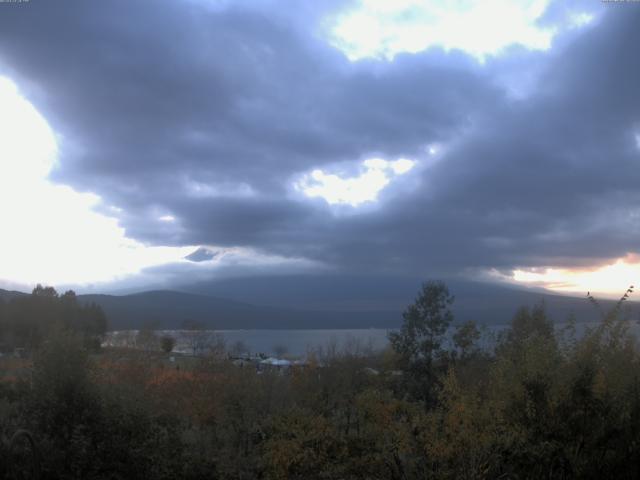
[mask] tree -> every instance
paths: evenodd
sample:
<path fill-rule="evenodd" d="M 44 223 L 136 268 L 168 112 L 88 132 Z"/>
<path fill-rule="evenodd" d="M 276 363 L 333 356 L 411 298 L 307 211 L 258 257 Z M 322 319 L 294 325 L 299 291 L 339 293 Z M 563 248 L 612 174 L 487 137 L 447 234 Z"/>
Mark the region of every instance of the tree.
<path fill-rule="evenodd" d="M 58 298 L 58 294 L 54 287 L 48 286 L 42 286 L 41 284 L 37 284 L 37 285 L 32 291 L 32 295 L 37 297 L 50 298 Z"/>
<path fill-rule="evenodd" d="M 89 359 L 81 337 L 66 333 L 60 333 L 47 340 L 36 353 L 34 363 L 30 389 L 22 406 L 25 416 L 32 418 L 37 431 L 56 446 L 63 456 L 61 462 L 65 464 L 76 464 L 78 450 L 69 446 L 79 432 L 89 429 L 99 421 L 100 410 L 98 392 L 91 380 L 88 365 Z"/>
<path fill-rule="evenodd" d="M 83 337 L 86 347 L 99 350 L 102 338 L 107 329 L 107 318 L 99 305 L 93 303 L 87 304 L 80 301 L 71 289 L 60 296 L 53 287 L 44 287 L 38 284 L 33 290 L 31 295 L 22 295 L 11 299 L 4 307 L 4 314 L 0 313 L 0 321 L 3 332 L 3 340 L 11 346 L 32 349 L 38 348 L 44 340 L 51 337 L 55 332 L 66 332 Z"/>
<path fill-rule="evenodd" d="M 205 324 L 199 321 L 186 320 L 182 322 L 183 331 L 182 335 L 186 343 L 191 349 L 194 356 L 209 354 L 214 357 L 219 357 L 223 356 L 226 350 L 226 346 L 224 338 L 221 334 L 207 328 Z"/>
<path fill-rule="evenodd" d="M 288 353 L 288 349 L 286 345 L 282 344 L 277 344 L 273 346 L 272 350 L 276 357 L 281 358 L 282 358 Z"/>
<path fill-rule="evenodd" d="M 439 351 L 445 334 L 453 319 L 453 315 L 449 307 L 454 302 L 454 297 L 449 294 L 448 287 L 441 281 L 430 281 L 423 284 L 420 292 L 414 303 L 407 308 L 403 314 L 404 322 L 399 332 L 393 332 L 389 333 L 389 339 L 395 351 L 411 362 L 419 361 L 432 362 L 435 354 Z"/>
<path fill-rule="evenodd" d="M 455 298 L 449 293 L 448 287 L 442 281 L 429 281 L 424 283 L 414 303 L 408 307 L 403 314 L 404 322 L 399 331 L 389 333 L 388 337 L 393 348 L 399 354 L 402 369 L 405 370 L 406 376 L 412 383 L 409 387 L 418 398 L 428 400 L 432 398 L 435 379 L 434 359 L 442 354 L 441 345 L 445 335 L 453 319 L 453 315 L 450 308 Z"/>
<path fill-rule="evenodd" d="M 518 309 L 511 322 L 511 327 L 506 333 L 506 339 L 507 343 L 512 345 L 516 348 L 520 348 L 522 344 L 532 338 L 537 337 L 547 340 L 554 340 L 554 328 L 553 323 L 547 316 L 544 302 L 534 306 L 531 310 L 527 307 L 522 307 Z"/>
<path fill-rule="evenodd" d="M 468 321 L 463 324 L 456 327 L 456 331 L 453 335 L 452 338 L 455 348 L 459 350 L 461 359 L 466 359 L 472 351 L 475 344 L 481 335 L 474 321 Z"/>
<path fill-rule="evenodd" d="M 176 339 L 168 335 L 165 335 L 161 337 L 160 344 L 161 344 L 161 348 L 164 352 L 168 354 L 172 351 L 176 344 Z"/>
<path fill-rule="evenodd" d="M 239 356 L 245 354 L 249 352 L 249 349 L 245 343 L 241 340 L 236 340 L 233 344 L 230 349 L 230 353 L 235 356 Z"/>
<path fill-rule="evenodd" d="M 137 333 L 135 342 L 137 347 L 146 350 L 156 350 L 159 345 L 159 340 L 156 334 L 155 330 L 155 326 L 153 322 L 146 322 Z"/>
<path fill-rule="evenodd" d="M 6 308 L 4 300 L 0 297 L 0 342 L 4 342 L 6 334 L 7 328 L 7 324 L 6 326 L 7 321 Z"/>

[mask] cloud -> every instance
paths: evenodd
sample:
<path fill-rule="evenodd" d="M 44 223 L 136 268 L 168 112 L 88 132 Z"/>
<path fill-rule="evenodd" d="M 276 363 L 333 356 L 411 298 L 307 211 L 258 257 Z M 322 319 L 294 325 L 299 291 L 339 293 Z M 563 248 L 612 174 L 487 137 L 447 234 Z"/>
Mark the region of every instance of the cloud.
<path fill-rule="evenodd" d="M 52 2 L 31 2 L 23 8 L 3 8 L 0 18 L 0 65 L 48 121 L 59 139 L 58 163 L 50 179 L 103 198 L 101 209 L 116 218 L 128 237 L 157 246 L 214 245 L 218 248 L 246 248 L 279 259 L 303 259 L 310 264 L 353 271 L 403 272 L 420 275 L 497 269 L 509 271 L 535 266 L 570 267 L 607 261 L 637 250 L 639 101 L 640 65 L 635 47 L 639 42 L 640 7 L 604 8 L 588 26 L 557 31 L 549 50 L 534 52 L 502 42 L 502 54 L 479 63 L 470 53 L 433 47 L 413 53 L 396 53 L 392 61 L 371 59 L 352 61 L 323 35 L 323 26 L 340 12 L 336 3 L 322 9 L 309 2 L 276 8 L 269 2 L 113 2 L 68 1 L 63 8 Z M 417 165 L 401 175 L 365 166 L 372 157 L 390 161 L 407 158 Z M 321 196 L 359 211 L 353 216 L 295 190 L 301 179 L 305 189 L 318 194 L 332 182 L 335 186 Z M 361 202 L 352 196 L 353 180 L 372 171 L 378 180 Z M 567 26 L 568 13 L 554 3 L 538 21 Z"/>
<path fill-rule="evenodd" d="M 330 204 L 345 204 L 356 207 L 366 202 L 373 202 L 377 200 L 378 193 L 387 186 L 394 177 L 409 172 L 415 165 L 414 161 L 406 159 L 401 159 L 390 161 L 378 158 L 366 159 L 362 164 L 364 170 L 357 176 L 345 178 L 335 174 L 328 174 L 321 170 L 317 169 L 305 175 L 295 184 L 295 188 L 310 197 L 320 197 L 324 199 Z"/>
<path fill-rule="evenodd" d="M 56 138 L 44 119 L 19 93 L 15 85 L 7 79 L 0 77 L 0 103 L 3 107 L 0 115 L 0 216 L 2 227 L 0 238 L 0 281 L 11 284 L 28 285 L 38 282 L 61 283 L 83 283 L 91 281 L 108 281 L 134 273 L 147 266 L 180 259 L 182 248 L 147 247 L 123 235 L 115 220 L 98 214 L 91 209 L 101 201 L 95 194 L 77 192 L 67 186 L 50 184 L 45 177 L 55 163 L 57 149 Z"/>
<path fill-rule="evenodd" d="M 533 0 L 513 2 L 507 0 L 452 2 L 425 2 L 418 0 L 408 0 L 389 2 L 374 0 L 361 0 L 355 8 L 341 14 L 336 21 L 332 32 L 334 44 L 346 51 L 348 56 L 353 60 L 369 57 L 381 57 L 391 59 L 397 54 L 403 52 L 420 52 L 435 44 L 446 49 L 462 49 L 482 61 L 489 55 L 499 54 L 504 48 L 517 43 L 532 49 L 547 50 L 556 31 L 537 21 L 546 10 L 548 0 Z"/>
<path fill-rule="evenodd" d="M 220 253 L 216 251 L 209 248 L 204 247 L 200 247 L 185 257 L 188 260 L 194 262 L 203 262 L 215 259 L 216 256 Z"/>

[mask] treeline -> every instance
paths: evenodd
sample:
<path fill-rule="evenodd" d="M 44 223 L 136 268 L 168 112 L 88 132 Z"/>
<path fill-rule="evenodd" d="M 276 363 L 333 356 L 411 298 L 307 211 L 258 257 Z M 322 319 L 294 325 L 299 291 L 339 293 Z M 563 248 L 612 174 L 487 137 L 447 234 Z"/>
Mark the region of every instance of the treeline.
<path fill-rule="evenodd" d="M 81 335 L 88 346 L 99 349 L 100 339 L 105 333 L 107 328 L 107 319 L 101 308 L 94 303 L 84 304 L 79 302 L 74 291 L 70 290 L 61 295 L 52 287 L 44 287 L 38 284 L 33 290 L 31 295 L 21 295 L 13 298 L 6 302 L 0 298 L 0 345 L 5 349 L 24 348 L 28 350 L 37 349 L 46 339 L 51 338 L 56 331 L 63 331 Z"/>
<path fill-rule="evenodd" d="M 39 438 L 47 478 L 242 479 L 500 479 L 638 478 L 640 470 L 640 351 L 622 307 L 603 314 L 601 323 L 578 336 L 571 324 L 557 331 L 542 306 L 520 309 L 490 349 L 477 347 L 481 334 L 473 323 L 457 326 L 452 342 L 444 341 L 453 318 L 449 307 L 454 300 L 443 283 L 425 283 L 414 304 L 405 310 L 403 328 L 390 335 L 390 349 L 380 353 L 322 351 L 311 357 L 310 365 L 287 374 L 264 373 L 208 358 L 195 359 L 190 367 L 175 368 L 161 352 L 109 351 L 89 356 L 82 342 L 65 334 L 42 345 L 28 381 L 4 382 L 0 391 L 0 425 L 7 431 L 25 425 Z"/>

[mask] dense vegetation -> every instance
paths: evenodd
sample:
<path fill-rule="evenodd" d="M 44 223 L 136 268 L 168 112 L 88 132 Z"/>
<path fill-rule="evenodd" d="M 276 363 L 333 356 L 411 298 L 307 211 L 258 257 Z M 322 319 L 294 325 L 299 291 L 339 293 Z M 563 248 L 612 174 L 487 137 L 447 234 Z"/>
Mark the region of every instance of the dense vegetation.
<path fill-rule="evenodd" d="M 101 308 L 94 303 L 83 304 L 78 301 L 75 293 L 71 289 L 60 296 L 54 288 L 37 285 L 30 295 L 20 295 L 5 303 L 0 297 L 0 345 L 3 350 L 11 350 L 17 347 L 29 350 L 37 349 L 56 332 L 72 332 L 83 337 L 87 347 L 99 348 L 101 336 L 105 334 L 107 326 L 107 320 Z"/>
<path fill-rule="evenodd" d="M 542 306 L 520 309 L 490 350 L 476 347 L 480 334 L 472 323 L 457 326 L 452 343 L 443 341 L 453 317 L 448 309 L 453 300 L 444 284 L 429 281 L 405 312 L 402 330 L 390 335 L 390 349 L 384 352 L 322 350 L 313 354 L 310 365 L 284 375 L 237 367 L 219 358 L 205 357 L 175 366 L 162 351 L 110 350 L 90 354 L 82 333 L 69 328 L 51 331 L 49 340 L 41 343 L 32 364 L 24 365 L 28 374 L 0 383 L 0 423 L 6 431 L 25 425 L 38 437 L 47 478 L 244 479 L 323 479 L 638 478 L 640 461 L 640 352 L 620 302 L 597 326 L 577 336 L 573 324 L 556 331 Z"/>

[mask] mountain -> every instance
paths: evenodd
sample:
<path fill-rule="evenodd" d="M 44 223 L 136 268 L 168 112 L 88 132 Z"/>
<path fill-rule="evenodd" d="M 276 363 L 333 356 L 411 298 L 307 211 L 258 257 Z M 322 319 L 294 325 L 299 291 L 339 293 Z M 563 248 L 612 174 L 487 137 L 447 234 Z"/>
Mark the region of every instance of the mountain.
<path fill-rule="evenodd" d="M 333 275 L 282 275 L 245 278 L 229 278 L 183 286 L 181 290 L 227 298 L 233 300 L 257 304 L 318 311 L 379 311 L 392 312 L 395 326 L 401 321 L 401 312 L 414 301 L 423 279 L 412 277 Z M 453 308 L 457 321 L 474 320 L 488 325 L 508 323 L 519 306 L 534 305 L 543 301 L 554 321 L 563 321 L 572 313 L 580 321 L 591 321 L 599 319 L 598 312 L 585 296 L 581 298 L 573 296 L 559 295 L 540 288 L 522 288 L 513 285 L 463 280 L 456 278 L 444 279 L 455 299 Z M 599 304 L 606 310 L 613 307 L 615 301 L 602 299 Z M 637 315 L 640 308 L 636 302 L 628 303 Z"/>
<path fill-rule="evenodd" d="M 252 329 L 361 328 L 377 327 L 388 328 L 397 324 L 397 312 L 381 311 L 309 311 L 269 306 L 260 306 L 211 296 L 174 291 L 151 291 L 121 296 L 109 295 L 80 295 L 79 300 L 85 302 L 94 302 L 102 307 L 109 320 L 111 329 L 139 328 L 145 324 L 152 324 L 165 329 L 180 329 L 185 321 L 194 321 L 202 323 L 209 328 L 222 329 Z"/>
<path fill-rule="evenodd" d="M 178 329 L 187 321 L 196 321 L 215 329 L 282 329 L 397 328 L 402 322 L 402 312 L 414 299 L 420 286 L 420 280 L 408 278 L 378 278 L 324 276 L 296 276 L 258 277 L 239 279 L 229 279 L 182 287 L 182 291 L 166 290 L 150 291 L 127 295 L 78 295 L 81 302 L 94 302 L 104 309 L 112 330 L 137 328 L 149 323 L 165 329 Z M 487 325 L 507 324 L 519 306 L 530 306 L 543 302 L 553 320 L 560 323 L 573 313 L 579 321 L 594 321 L 599 318 L 597 309 L 586 299 L 552 294 L 543 290 L 520 289 L 505 285 L 455 280 L 446 282 L 456 299 L 453 308 L 456 323 L 471 320 Z M 0 298 L 9 299 L 24 293 L 0 290 Z M 630 301 L 627 306 L 637 318 L 640 311 L 640 304 Z M 616 302 L 610 300 L 600 300 L 603 310 L 611 309 Z"/>
<path fill-rule="evenodd" d="M 27 295 L 26 293 L 17 291 L 12 291 L 1 289 L 0 290 L 0 299 L 4 301 L 8 301 L 12 300 L 12 299 L 20 296 Z"/>
<path fill-rule="evenodd" d="M 180 328 L 184 320 L 198 321 L 212 328 L 222 329 L 359 328 L 397 328 L 402 322 L 402 311 L 414 300 L 421 283 L 419 279 L 399 277 L 313 276 L 293 275 L 226 279 L 182 287 L 182 291 L 154 291 L 122 296 L 90 295 L 80 296 L 87 301 L 94 301 L 103 307 L 114 329 L 139 327 L 146 322 L 156 322 L 164 328 Z M 543 302 L 553 320 L 557 322 L 566 320 L 571 315 L 575 315 L 578 321 L 594 321 L 599 319 L 599 313 L 587 299 L 553 294 L 541 289 L 521 289 L 507 285 L 457 280 L 448 280 L 447 284 L 456 298 L 453 308 L 456 322 L 471 320 L 487 325 L 507 324 L 521 305 L 532 306 Z M 606 310 L 613 307 L 614 301 L 601 299 L 600 304 Z M 628 303 L 636 317 L 640 311 L 640 306 L 635 302 Z"/>
<path fill-rule="evenodd" d="M 248 303 L 309 310 L 348 310 L 352 311 L 375 310 L 402 311 L 408 304 L 412 303 L 424 279 L 413 277 L 378 275 L 337 275 L 283 275 L 225 278 L 212 281 L 180 286 L 179 290 L 188 292 L 214 296 Z M 515 303 L 537 301 L 547 295 L 558 296 L 542 289 L 525 289 L 509 285 L 456 279 L 444 279 L 451 292 L 457 297 L 458 303 L 466 303 L 471 300 L 473 304 L 477 303 L 506 304 L 511 308 Z"/>

